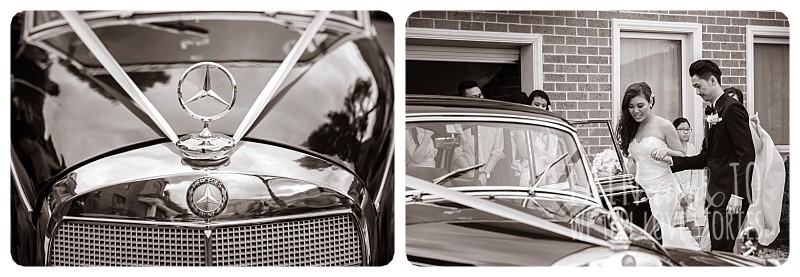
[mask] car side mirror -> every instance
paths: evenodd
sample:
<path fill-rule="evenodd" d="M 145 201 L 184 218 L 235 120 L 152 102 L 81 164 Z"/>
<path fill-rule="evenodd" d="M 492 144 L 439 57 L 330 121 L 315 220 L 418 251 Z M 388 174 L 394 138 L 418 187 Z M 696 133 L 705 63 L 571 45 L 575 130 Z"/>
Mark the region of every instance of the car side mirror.
<path fill-rule="evenodd" d="M 461 145 L 460 140 L 460 139 L 454 136 L 450 136 L 452 137 L 442 137 L 434 138 L 434 147 L 438 149 L 446 149 L 453 148 L 457 147 Z"/>

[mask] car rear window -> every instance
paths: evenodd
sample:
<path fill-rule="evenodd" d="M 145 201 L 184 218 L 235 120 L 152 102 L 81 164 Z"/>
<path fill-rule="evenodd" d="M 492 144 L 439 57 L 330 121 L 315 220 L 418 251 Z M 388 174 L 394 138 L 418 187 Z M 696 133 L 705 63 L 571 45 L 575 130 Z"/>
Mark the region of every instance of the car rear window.
<path fill-rule="evenodd" d="M 195 20 L 191 21 L 172 21 L 132 25 L 123 25 L 100 27 L 92 29 L 120 65 L 147 64 L 161 64 L 195 62 L 207 60 L 218 62 L 245 61 L 262 62 L 281 62 L 300 37 L 302 30 L 290 28 L 267 21 L 207 20 Z M 99 67 L 100 63 L 77 36 L 72 31 L 44 40 L 49 44 L 86 66 Z M 307 61 L 330 47 L 342 34 L 331 31 L 318 33 L 309 47 L 301 57 L 300 61 Z"/>

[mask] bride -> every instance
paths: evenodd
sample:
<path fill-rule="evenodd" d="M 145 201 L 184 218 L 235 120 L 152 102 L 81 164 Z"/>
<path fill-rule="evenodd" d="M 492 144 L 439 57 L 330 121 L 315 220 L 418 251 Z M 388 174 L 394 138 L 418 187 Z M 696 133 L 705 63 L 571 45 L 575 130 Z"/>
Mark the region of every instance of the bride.
<path fill-rule="evenodd" d="M 698 244 L 694 239 L 688 229 L 675 227 L 676 213 L 686 206 L 687 201 L 686 196 L 682 191 L 668 165 L 651 157 L 651 153 L 657 149 L 666 149 L 668 156 L 684 156 L 678 135 L 671 122 L 652 113 L 652 108 L 656 100 L 649 86 L 643 82 L 630 85 L 627 89 L 623 97 L 620 117 L 617 129 L 618 140 L 624 155 L 629 157 L 629 172 L 635 173 L 635 180 L 644 189 L 650 204 L 651 210 L 661 230 L 663 245 L 667 247 L 692 249 L 699 250 Z"/>

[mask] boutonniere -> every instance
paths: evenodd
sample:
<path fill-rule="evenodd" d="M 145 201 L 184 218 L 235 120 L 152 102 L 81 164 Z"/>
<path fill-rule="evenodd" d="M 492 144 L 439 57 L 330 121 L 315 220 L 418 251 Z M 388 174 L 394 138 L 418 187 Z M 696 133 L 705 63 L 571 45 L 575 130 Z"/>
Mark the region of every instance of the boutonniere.
<path fill-rule="evenodd" d="M 705 119 L 709 125 L 713 126 L 722 121 L 722 119 L 715 110 L 710 107 L 707 107 L 705 112 L 707 116 L 706 117 Z"/>

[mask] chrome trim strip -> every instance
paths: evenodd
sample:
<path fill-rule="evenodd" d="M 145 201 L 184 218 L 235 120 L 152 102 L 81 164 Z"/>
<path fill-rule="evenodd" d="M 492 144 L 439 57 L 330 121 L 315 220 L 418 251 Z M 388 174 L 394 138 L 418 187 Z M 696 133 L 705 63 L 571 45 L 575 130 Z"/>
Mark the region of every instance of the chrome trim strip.
<path fill-rule="evenodd" d="M 538 123 L 543 122 L 552 123 L 558 126 L 565 127 L 569 130 L 576 132 L 575 128 L 565 122 L 559 121 L 544 117 L 538 117 L 514 115 L 500 114 L 474 113 L 423 113 L 407 114 L 407 122 L 424 121 L 432 121 L 428 118 L 456 117 L 460 120 L 469 120 L 464 117 L 479 118 L 493 118 L 516 119 L 521 119 L 526 120 L 526 123 L 532 122 L 537 125 L 543 125 Z"/>
<path fill-rule="evenodd" d="M 644 190 L 638 189 L 634 190 L 620 192 L 608 193 L 607 195 L 610 197 L 621 195 L 629 194 L 632 193 L 641 192 Z"/>
<path fill-rule="evenodd" d="M 203 221 L 193 222 L 162 222 L 118 219 L 87 217 L 64 216 L 60 222 L 71 221 L 82 221 L 97 222 L 115 224 L 138 225 L 144 225 L 166 227 L 177 227 L 203 229 L 209 229 L 243 225 L 252 225 L 262 223 L 268 223 L 278 221 L 297 219 L 328 216 L 336 215 L 351 214 L 355 216 L 355 213 L 350 209 L 338 209 L 328 211 L 304 213 L 305 214 L 279 216 L 260 219 L 243 220 L 224 222 L 207 222 Z M 354 218 L 357 222 L 360 219 Z"/>
<path fill-rule="evenodd" d="M 501 205 L 484 199 L 476 198 L 460 192 L 456 191 L 410 176 L 406 176 L 406 186 L 416 189 L 425 191 L 451 201 L 489 213 L 535 227 L 543 229 L 554 233 L 600 246 L 612 247 L 607 241 L 596 238 L 577 231 L 548 221 L 512 208 Z"/>
<path fill-rule="evenodd" d="M 362 239 L 362 244 L 361 248 L 364 254 L 362 264 L 364 267 L 372 262 L 371 257 L 371 247 L 370 240 L 371 238 L 369 234 L 370 230 L 368 229 L 370 225 L 368 224 L 367 219 L 364 215 L 364 210 L 368 204 L 366 200 L 367 197 L 363 197 L 359 207 L 361 210 L 360 218 L 356 218 L 356 222 Z M 377 212 L 375 215 L 377 216 Z"/>
<path fill-rule="evenodd" d="M 33 211 L 33 208 L 24 192 L 18 173 L 15 166 L 14 167 L 13 161 L 10 167 L 11 167 L 12 175 L 20 198 L 21 198 L 24 205 L 29 216 Z M 12 148 L 12 152 L 14 151 Z"/>
<path fill-rule="evenodd" d="M 330 12 L 331 11 L 319 11 L 311 22 L 308 27 L 298 40 L 276 71 L 271 77 L 243 119 L 232 138 L 235 145 L 249 131 L 259 116 L 278 90 L 302 54 L 311 42 L 314 36 L 318 33 Z"/>
<path fill-rule="evenodd" d="M 360 23 L 363 27 L 363 31 L 362 33 L 366 36 L 375 36 L 374 27 L 371 22 L 371 19 L 369 15 L 368 11 L 362 10 L 358 11 L 356 11 L 356 16 L 360 22 Z"/>
<path fill-rule="evenodd" d="M 68 21 L 65 19 L 60 19 L 52 20 L 35 26 L 35 19 L 36 11 L 31 11 L 31 20 L 32 22 L 30 32 L 35 37 L 40 37 L 39 33 L 43 30 L 45 30 L 57 27 L 65 27 L 62 29 L 67 30 L 66 25 L 68 25 Z M 121 18 L 122 14 L 118 12 L 106 11 L 99 11 L 97 12 L 93 12 L 81 14 L 79 15 L 85 20 L 92 20 L 107 17 L 113 17 L 117 16 Z"/>
<path fill-rule="evenodd" d="M 34 26 L 34 11 L 25 11 L 25 15 L 22 33 L 22 38 L 24 41 L 28 41 L 29 36 L 30 37 L 32 30 Z"/>
<path fill-rule="evenodd" d="M 384 170 L 382 179 L 381 180 L 381 185 L 376 195 L 375 199 L 373 199 L 374 206 L 376 210 L 376 214 L 378 210 L 379 211 L 380 206 L 380 202 L 377 201 L 383 197 L 380 196 L 382 196 L 386 188 L 386 183 L 388 176 L 389 170 L 392 169 L 394 162 L 392 161 L 387 161 L 387 163 Z M 389 155 L 393 156 L 394 154 L 394 145 L 393 141 L 390 141 L 391 145 L 388 152 L 386 153 L 392 153 Z"/>
<path fill-rule="evenodd" d="M 295 25 L 302 27 L 306 21 L 310 21 L 309 17 L 313 16 L 314 12 L 285 12 L 266 13 L 268 15 L 278 15 L 274 17 L 266 17 L 264 12 L 207 12 L 203 13 L 147 12 L 136 12 L 136 18 L 124 18 L 121 12 L 97 12 L 80 14 L 90 27 L 95 28 L 120 25 L 135 25 L 148 23 L 181 20 L 191 21 L 196 20 L 245 20 L 273 22 L 279 24 L 288 21 L 293 21 Z M 58 19 L 35 26 L 31 23 L 29 31 L 33 40 L 43 40 L 69 32 L 70 28 L 66 24 L 66 20 Z M 344 32 L 354 32 L 363 33 L 363 26 L 361 22 L 355 19 L 335 14 L 331 14 L 328 19 L 332 22 L 327 22 L 326 27 Z"/>
<path fill-rule="evenodd" d="M 577 195 L 573 193 L 549 190 L 541 190 L 537 189 L 534 196 L 529 195 L 527 187 L 522 190 L 518 189 L 502 190 L 494 190 L 490 189 L 482 190 L 465 190 L 454 187 L 449 188 L 451 189 L 468 195 L 483 196 L 518 197 L 531 197 L 540 198 L 561 199 L 571 201 L 577 201 L 584 202 L 589 205 L 600 207 L 600 203 L 593 201 L 596 200 L 583 195 Z M 430 201 L 442 199 L 443 198 L 417 190 L 406 191 L 406 198 L 413 198 L 411 199 L 406 199 L 406 202 L 414 202 L 413 196 L 419 196 L 422 201 Z"/>
<path fill-rule="evenodd" d="M 175 144 L 178 140 L 178 136 L 168 123 L 121 67 L 105 47 L 96 35 L 88 25 L 76 11 L 59 11 L 85 45 L 108 71 L 117 82 L 155 123 L 164 134 Z"/>

